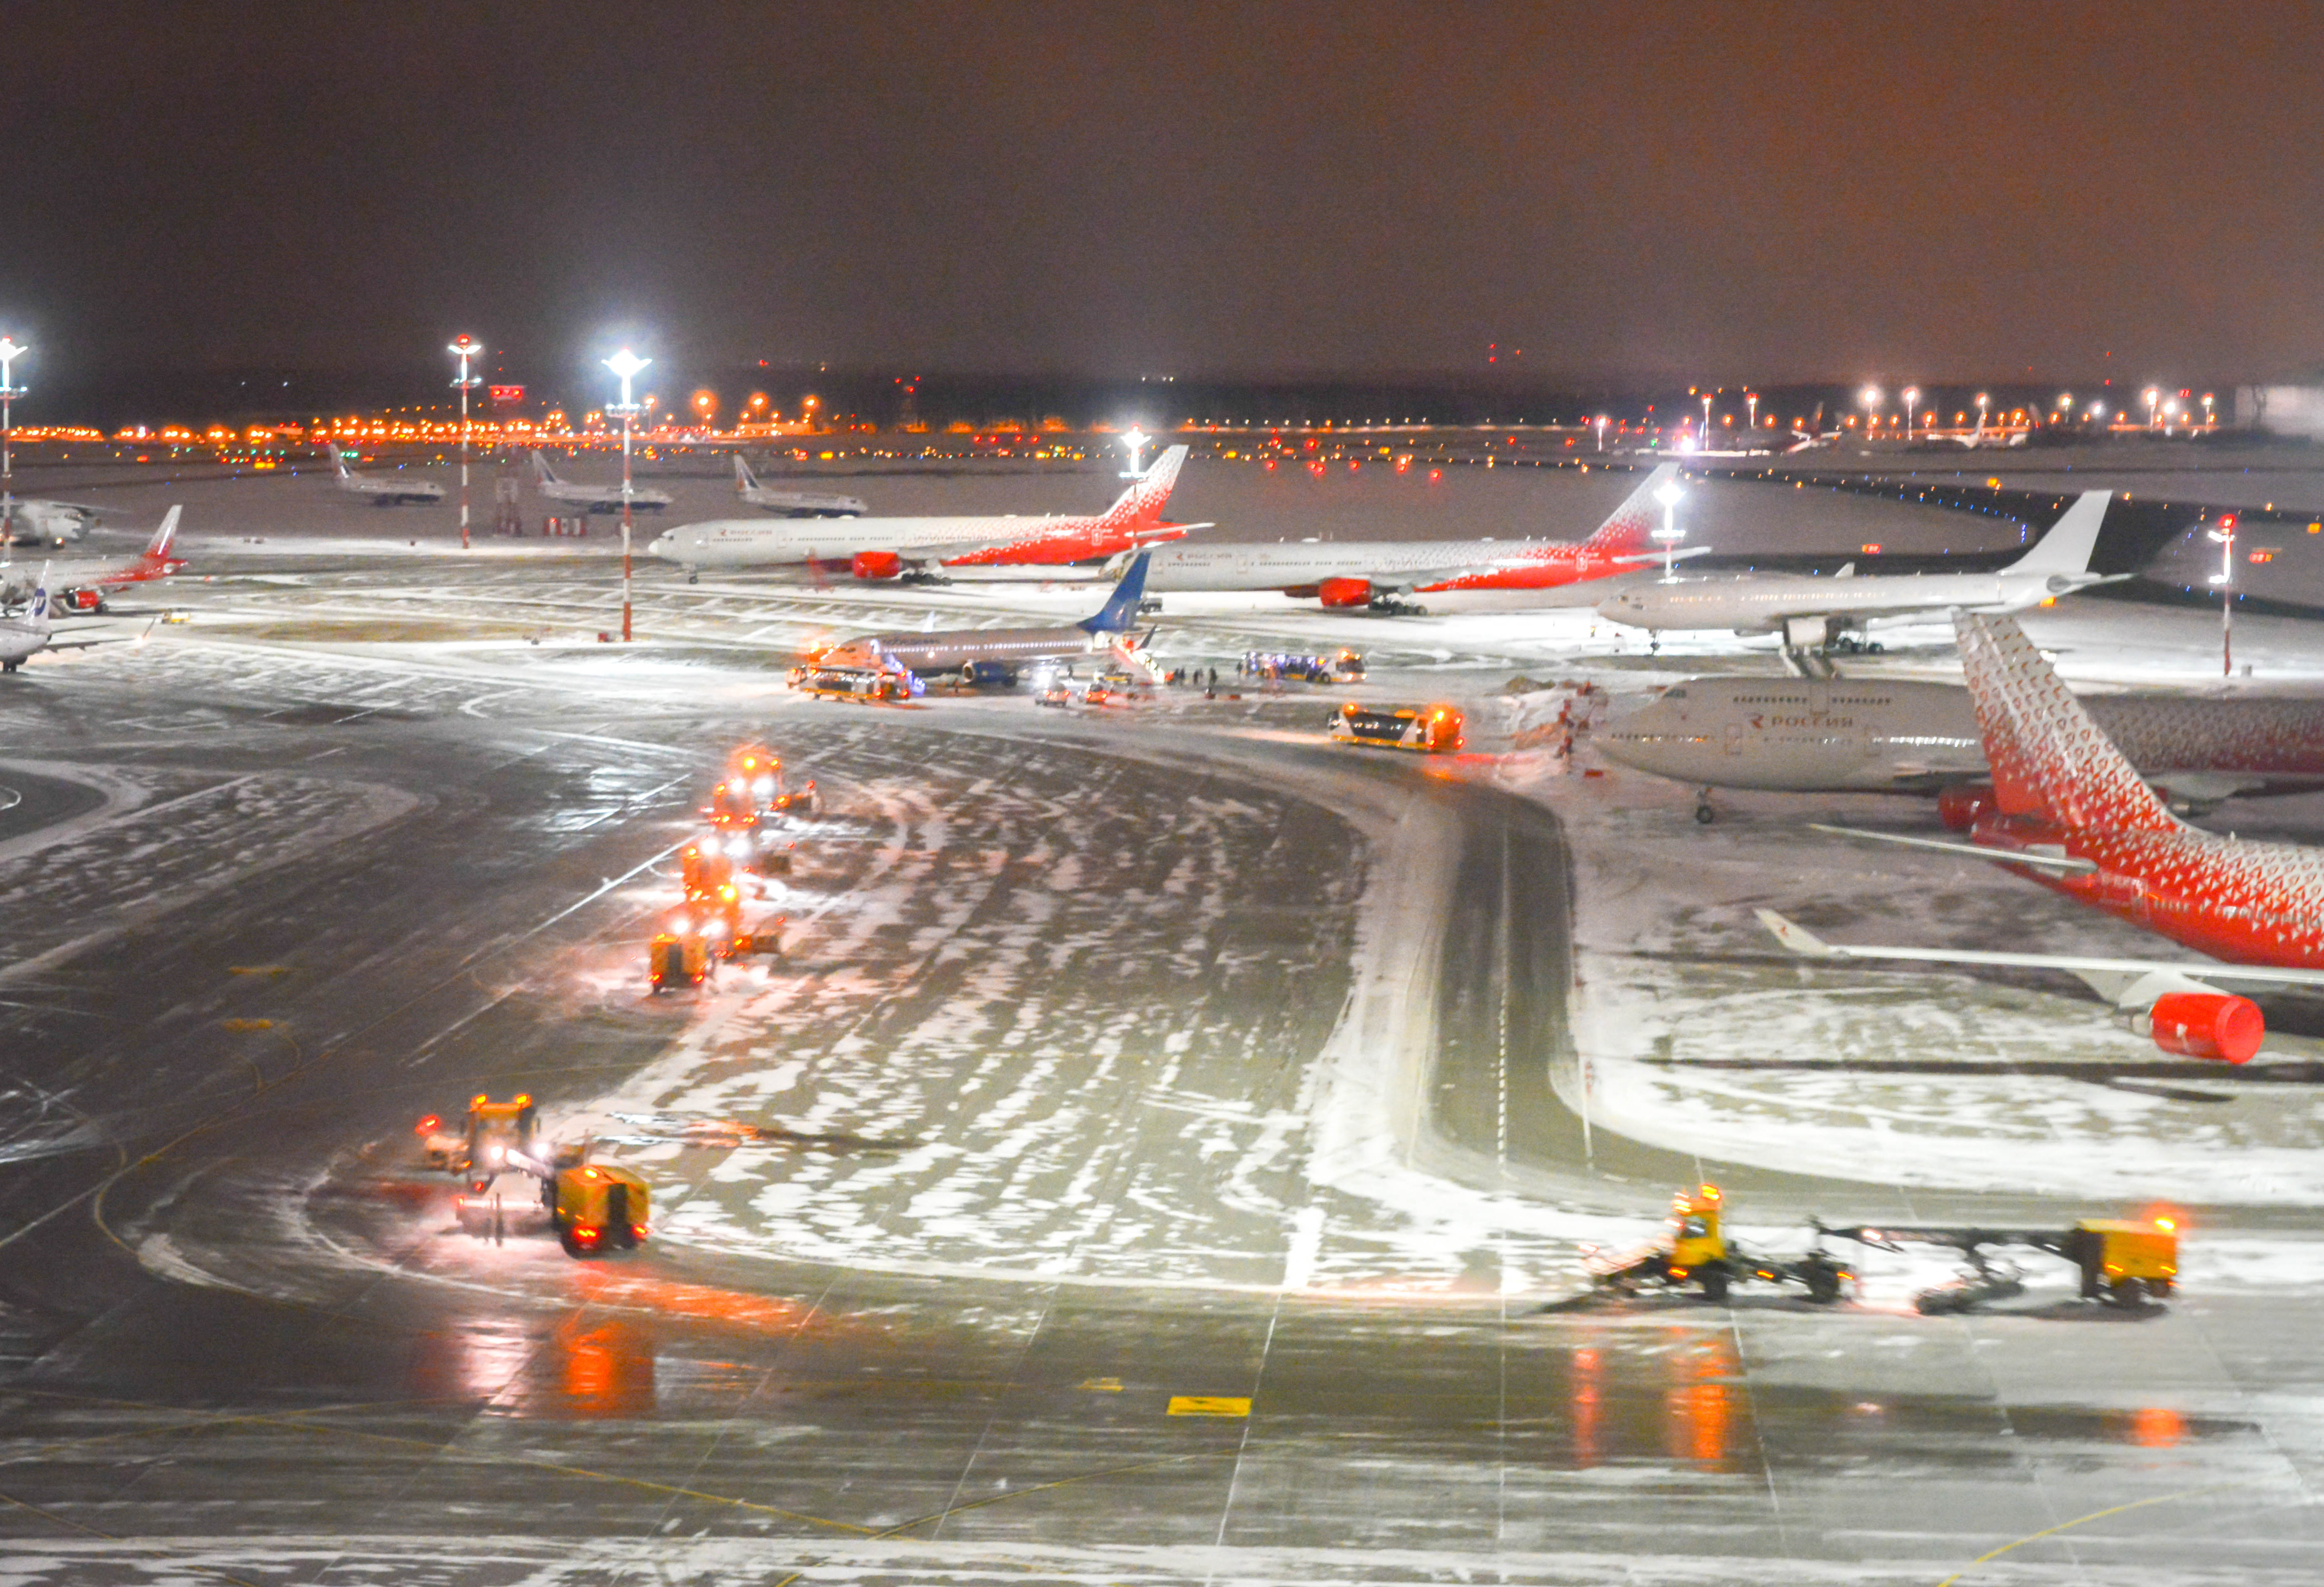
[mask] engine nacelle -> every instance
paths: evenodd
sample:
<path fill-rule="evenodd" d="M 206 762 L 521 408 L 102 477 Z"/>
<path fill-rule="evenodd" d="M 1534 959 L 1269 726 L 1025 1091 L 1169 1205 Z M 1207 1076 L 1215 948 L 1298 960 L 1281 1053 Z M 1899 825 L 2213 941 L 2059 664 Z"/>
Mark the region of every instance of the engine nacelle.
<path fill-rule="evenodd" d="M 1321 580 L 1316 588 L 1317 597 L 1324 607 L 1337 609 L 1368 606 L 1372 601 L 1372 591 L 1369 581 L 1361 578 L 1334 577 Z"/>
<path fill-rule="evenodd" d="M 853 556 L 851 569 L 853 577 L 858 579 L 872 580 L 899 577 L 903 569 L 903 560 L 899 553 L 891 551 L 862 551 Z"/>
<path fill-rule="evenodd" d="M 1951 830 L 1964 832 L 1972 830 L 1978 815 L 1995 805 L 1996 790 L 1990 783 L 1952 784 L 1942 789 L 1938 795 L 1938 811 L 1941 823 Z"/>
<path fill-rule="evenodd" d="M 2174 1055 L 2241 1065 L 2256 1054 L 2264 1037 L 2264 1019 L 2259 1008 L 2246 998 L 2219 992 L 2171 992 L 2157 998 L 2147 1015 L 2151 1037 L 2161 1050 Z"/>
<path fill-rule="evenodd" d="M 105 592 L 100 588 L 79 587 L 64 590 L 56 596 L 54 604 L 62 610 L 78 613 L 97 613 L 104 610 Z"/>

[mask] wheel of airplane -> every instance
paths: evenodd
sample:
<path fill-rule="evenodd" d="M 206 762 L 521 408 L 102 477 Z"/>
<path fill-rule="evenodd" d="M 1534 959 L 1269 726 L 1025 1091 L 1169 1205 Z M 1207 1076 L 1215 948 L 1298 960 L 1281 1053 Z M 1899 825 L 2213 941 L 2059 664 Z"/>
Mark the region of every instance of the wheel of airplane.
<path fill-rule="evenodd" d="M 1715 821 L 1716 814 L 1712 806 L 1706 802 L 1698 804 L 1694 811 L 1694 819 L 1698 824 L 1710 825 Z"/>

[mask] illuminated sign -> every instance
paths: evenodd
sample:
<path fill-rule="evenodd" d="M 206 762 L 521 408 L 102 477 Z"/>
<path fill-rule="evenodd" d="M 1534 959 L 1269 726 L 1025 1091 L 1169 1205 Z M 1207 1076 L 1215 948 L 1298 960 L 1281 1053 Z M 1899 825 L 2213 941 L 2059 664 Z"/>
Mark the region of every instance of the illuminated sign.
<path fill-rule="evenodd" d="M 522 385 L 512 384 L 493 384 L 487 388 L 491 403 L 494 408 L 513 407 L 522 404 L 526 390 Z"/>

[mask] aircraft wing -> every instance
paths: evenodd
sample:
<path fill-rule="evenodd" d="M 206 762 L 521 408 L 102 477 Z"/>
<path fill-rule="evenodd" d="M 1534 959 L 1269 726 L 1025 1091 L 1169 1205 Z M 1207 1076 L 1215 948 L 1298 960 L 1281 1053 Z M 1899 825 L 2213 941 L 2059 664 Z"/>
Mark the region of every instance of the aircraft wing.
<path fill-rule="evenodd" d="M 1802 957 L 1826 961 L 1845 960 L 1894 961 L 2057 970 L 2084 977 L 2176 975 L 2197 981 L 2310 988 L 2324 987 L 2324 971 L 2207 963 L 2194 964 L 2093 956 L 2027 954 L 1994 951 L 1926 949 L 1901 946 L 1860 946 L 1829 943 L 1774 910 L 1759 909 L 1753 913 L 1784 947 Z"/>
<path fill-rule="evenodd" d="M 2064 873 L 2087 873 L 2098 869 L 2095 862 L 2062 853 L 2049 854 L 2034 851 L 2001 849 L 1901 835 L 1881 833 L 1816 823 L 1807 823 L 1809 829 L 1856 839 L 1965 856 L 1998 863 L 2016 863 Z"/>

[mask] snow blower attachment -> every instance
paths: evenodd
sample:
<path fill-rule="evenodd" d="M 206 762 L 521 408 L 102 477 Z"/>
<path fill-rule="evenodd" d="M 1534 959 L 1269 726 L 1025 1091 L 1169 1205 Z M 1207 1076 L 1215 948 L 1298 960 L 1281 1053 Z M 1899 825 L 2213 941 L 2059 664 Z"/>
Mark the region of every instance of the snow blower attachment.
<path fill-rule="evenodd" d="M 1624 1253 L 1587 1253 L 1587 1263 L 1597 1292 L 1628 1296 L 1649 1286 L 1666 1290 L 1695 1287 L 1706 1300 L 1723 1301 L 1734 1285 L 1748 1282 L 1801 1285 L 1811 1301 L 1825 1306 L 1838 1300 L 1852 1274 L 1818 1250 L 1796 1259 L 1752 1257 L 1723 1234 L 1723 1198 L 1716 1186 L 1703 1185 L 1693 1192 L 1676 1195 L 1664 1232 L 1650 1243 Z"/>
<path fill-rule="evenodd" d="M 1932 1226 L 1829 1227 L 1817 1222 L 1817 1233 L 1891 1251 L 1900 1251 L 1908 1244 L 1950 1247 L 1961 1252 L 1968 1265 L 1952 1282 L 1918 1294 L 1914 1305 L 1924 1315 L 1963 1312 L 1987 1301 L 2014 1297 L 2025 1290 L 2023 1274 L 2012 1262 L 1996 1258 L 1987 1248 L 2020 1248 L 2059 1257 L 2078 1269 L 2081 1298 L 2128 1307 L 2168 1297 L 2176 1287 L 2179 1232 L 2172 1217 L 2141 1221 L 2082 1220 L 2060 1232 Z"/>

